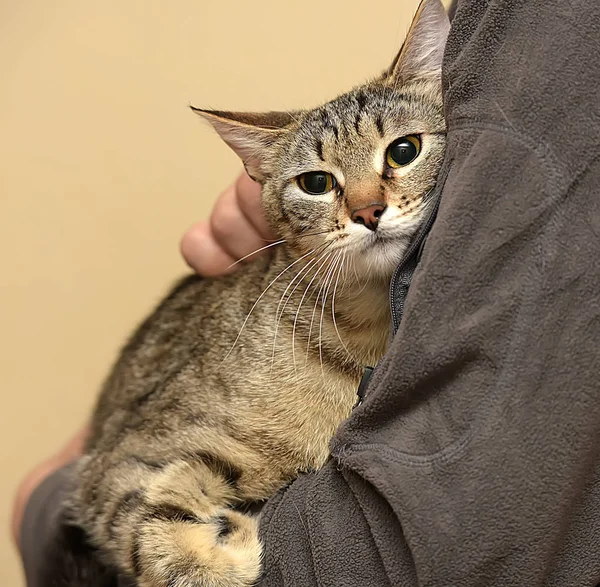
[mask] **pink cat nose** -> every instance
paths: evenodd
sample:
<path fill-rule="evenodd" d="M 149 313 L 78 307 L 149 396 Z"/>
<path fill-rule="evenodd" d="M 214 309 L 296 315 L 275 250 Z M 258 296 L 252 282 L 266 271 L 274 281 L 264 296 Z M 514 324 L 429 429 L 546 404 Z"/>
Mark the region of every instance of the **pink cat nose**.
<path fill-rule="evenodd" d="M 386 206 L 381 204 L 377 204 L 357 210 L 352 213 L 351 216 L 352 221 L 358 224 L 362 224 L 372 231 L 376 230 L 378 226 L 379 220 L 386 208 Z"/>

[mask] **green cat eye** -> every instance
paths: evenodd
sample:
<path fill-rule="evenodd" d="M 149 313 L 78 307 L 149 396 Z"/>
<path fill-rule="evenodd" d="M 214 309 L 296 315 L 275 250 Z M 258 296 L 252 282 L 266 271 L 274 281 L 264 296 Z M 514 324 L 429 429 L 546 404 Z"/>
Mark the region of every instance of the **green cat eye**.
<path fill-rule="evenodd" d="M 386 156 L 387 164 L 393 168 L 397 168 L 405 166 L 412 162 L 419 155 L 421 148 L 421 144 L 420 140 L 417 136 L 411 135 L 409 136 L 401 137 L 392 143 L 388 148 Z"/>
<path fill-rule="evenodd" d="M 301 189 L 308 194 L 315 195 L 326 194 L 336 187 L 337 183 L 333 175 L 329 173 L 320 171 L 310 172 L 303 174 L 298 177 L 298 183 Z"/>

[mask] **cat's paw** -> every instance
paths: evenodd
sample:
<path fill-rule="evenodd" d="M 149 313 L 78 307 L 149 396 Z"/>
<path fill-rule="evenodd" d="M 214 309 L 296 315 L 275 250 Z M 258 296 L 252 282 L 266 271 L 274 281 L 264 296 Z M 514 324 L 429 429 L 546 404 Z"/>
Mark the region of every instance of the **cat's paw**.
<path fill-rule="evenodd" d="M 230 510 L 224 510 L 221 515 L 206 522 L 195 519 L 152 520 L 142 526 L 136 538 L 132 554 L 132 562 L 140 587 L 249 587 L 255 583 L 260 573 L 261 545 L 258 539 L 256 519 Z"/>

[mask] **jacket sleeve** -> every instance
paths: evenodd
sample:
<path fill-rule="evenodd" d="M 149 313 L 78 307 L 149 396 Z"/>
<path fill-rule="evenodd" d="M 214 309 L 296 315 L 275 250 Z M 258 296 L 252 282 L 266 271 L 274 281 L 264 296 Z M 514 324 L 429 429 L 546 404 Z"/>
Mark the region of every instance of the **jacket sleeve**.
<path fill-rule="evenodd" d="M 265 506 L 261 530 L 265 545 L 264 586 L 452 585 L 467 587 L 596 585 L 600 580 L 600 385 L 598 376 L 600 336 L 600 3 L 581 0 L 459 0 L 447 48 L 443 73 L 448 132 L 447 157 L 440 176 L 441 206 L 407 297 L 403 321 L 361 405 L 341 427 L 332 444 L 332 459 L 323 470 L 298 481 Z"/>
<path fill-rule="evenodd" d="M 67 493 L 70 475 L 74 465 L 69 464 L 55 472 L 42 481 L 29 498 L 22 520 L 20 534 L 20 551 L 25 574 L 27 587 L 44 587 L 45 568 L 49 562 L 45 560 L 49 545 L 57 539 L 60 523 L 59 519 L 63 501 Z"/>
<path fill-rule="evenodd" d="M 105 565 L 98 553 L 88 542 L 83 532 L 78 528 L 66 522 L 64 515 L 64 501 L 69 492 L 75 463 L 71 463 L 56 471 L 45 479 L 35 490 L 29 499 L 24 514 L 21 527 L 19 548 L 24 569 L 27 587 L 134 587 L 135 581 L 127 577 L 119 575 L 115 570 Z"/>

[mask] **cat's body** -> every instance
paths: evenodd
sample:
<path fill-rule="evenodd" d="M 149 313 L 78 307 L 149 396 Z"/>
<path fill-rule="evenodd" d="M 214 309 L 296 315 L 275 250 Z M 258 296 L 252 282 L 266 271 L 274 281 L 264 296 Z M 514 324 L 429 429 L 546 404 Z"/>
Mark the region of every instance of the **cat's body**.
<path fill-rule="evenodd" d="M 319 468 L 328 457 L 328 444 L 339 423 L 350 414 L 364 366 L 373 366 L 384 354 L 389 336 L 388 286 L 392 273 L 429 210 L 428 194 L 433 187 L 443 155 L 445 129 L 438 72 L 448 23 L 438 0 L 425 0 L 402 51 L 387 74 L 315 110 L 291 114 L 246 115 L 200 111 L 243 158 L 250 173 L 262 183 L 265 214 L 283 242 L 273 247 L 273 255 L 244 266 L 237 273 L 218 279 L 187 278 L 180 283 L 130 340 L 106 383 L 96 411 L 87 452 L 79 466 L 70 513 L 109 563 L 147 587 L 230 587 L 251 585 L 258 576 L 261 558 L 255 519 L 239 511 L 242 505 L 267 498 L 303 471 Z"/>
<path fill-rule="evenodd" d="M 80 469 L 81 491 L 78 501 L 89 505 L 77 515 L 103 546 L 109 544 L 121 567 L 136 559 L 139 568 L 125 567 L 129 572 L 140 573 L 148 562 L 148 553 L 157 553 L 155 520 L 192 516 L 199 521 L 175 523 L 159 537 L 176 545 L 179 536 L 189 534 L 190 543 L 196 539 L 194 533 L 218 536 L 227 529 L 223 542 L 236 536 L 230 531 L 237 526 L 241 534 L 252 536 L 253 522 L 227 510 L 228 506 L 265 499 L 303 471 L 320 468 L 328 455 L 328 444 L 338 424 L 350 414 L 364 366 L 375 364 L 384 353 L 389 335 L 388 283 L 383 279 L 354 285 L 351 289 L 340 287 L 339 273 L 353 270 L 338 263 L 330 268 L 329 280 L 306 291 L 319 266 L 327 262 L 324 257 L 310 267 L 300 261 L 282 274 L 296 260 L 284 247 L 270 258 L 257 260 L 234 275 L 214 281 L 191 276 L 180 283 L 129 343 L 106 386 L 95 416 L 87 459 Z M 148 525 L 147 547 L 131 542 L 131 528 L 143 536 L 143 526 Z M 219 560 L 219 548 L 211 548 L 200 558 L 206 564 Z M 271 287 L 256 306 L 238 336 L 241 327 L 255 302 L 272 281 Z M 225 548 L 219 566 L 233 565 Z M 250 551 L 248 558 L 254 572 L 258 553 Z M 323 295 L 330 286 L 325 305 L 316 298 Z M 154 484 L 165 490 L 150 491 Z M 168 503 L 170 511 L 160 513 Z"/>
<path fill-rule="evenodd" d="M 347 292 L 338 283 L 335 298 L 336 326 L 332 317 L 332 303 L 337 274 L 331 271 L 326 305 L 316 299 L 326 288 L 308 286 L 323 259 L 308 267 L 298 262 L 277 279 L 295 260 L 282 248 L 270 258 L 263 258 L 242 267 L 236 274 L 216 280 L 190 276 L 181 282 L 132 339 L 107 383 L 94 420 L 90 451 L 109 452 L 111 460 L 120 461 L 126 453 L 132 463 L 166 463 L 180 450 L 182 454 L 209 453 L 242 474 L 236 481 L 242 500 L 261 500 L 302 471 L 320 467 L 327 457 L 329 440 L 342 419 L 347 417 L 356 399 L 356 391 L 364 366 L 375 364 L 383 355 L 389 334 L 388 284 L 382 280 Z M 271 286 L 249 315 L 255 301 L 272 282 Z M 182 325 L 182 313 L 188 318 Z M 290 349 L 294 338 L 295 352 Z"/>

